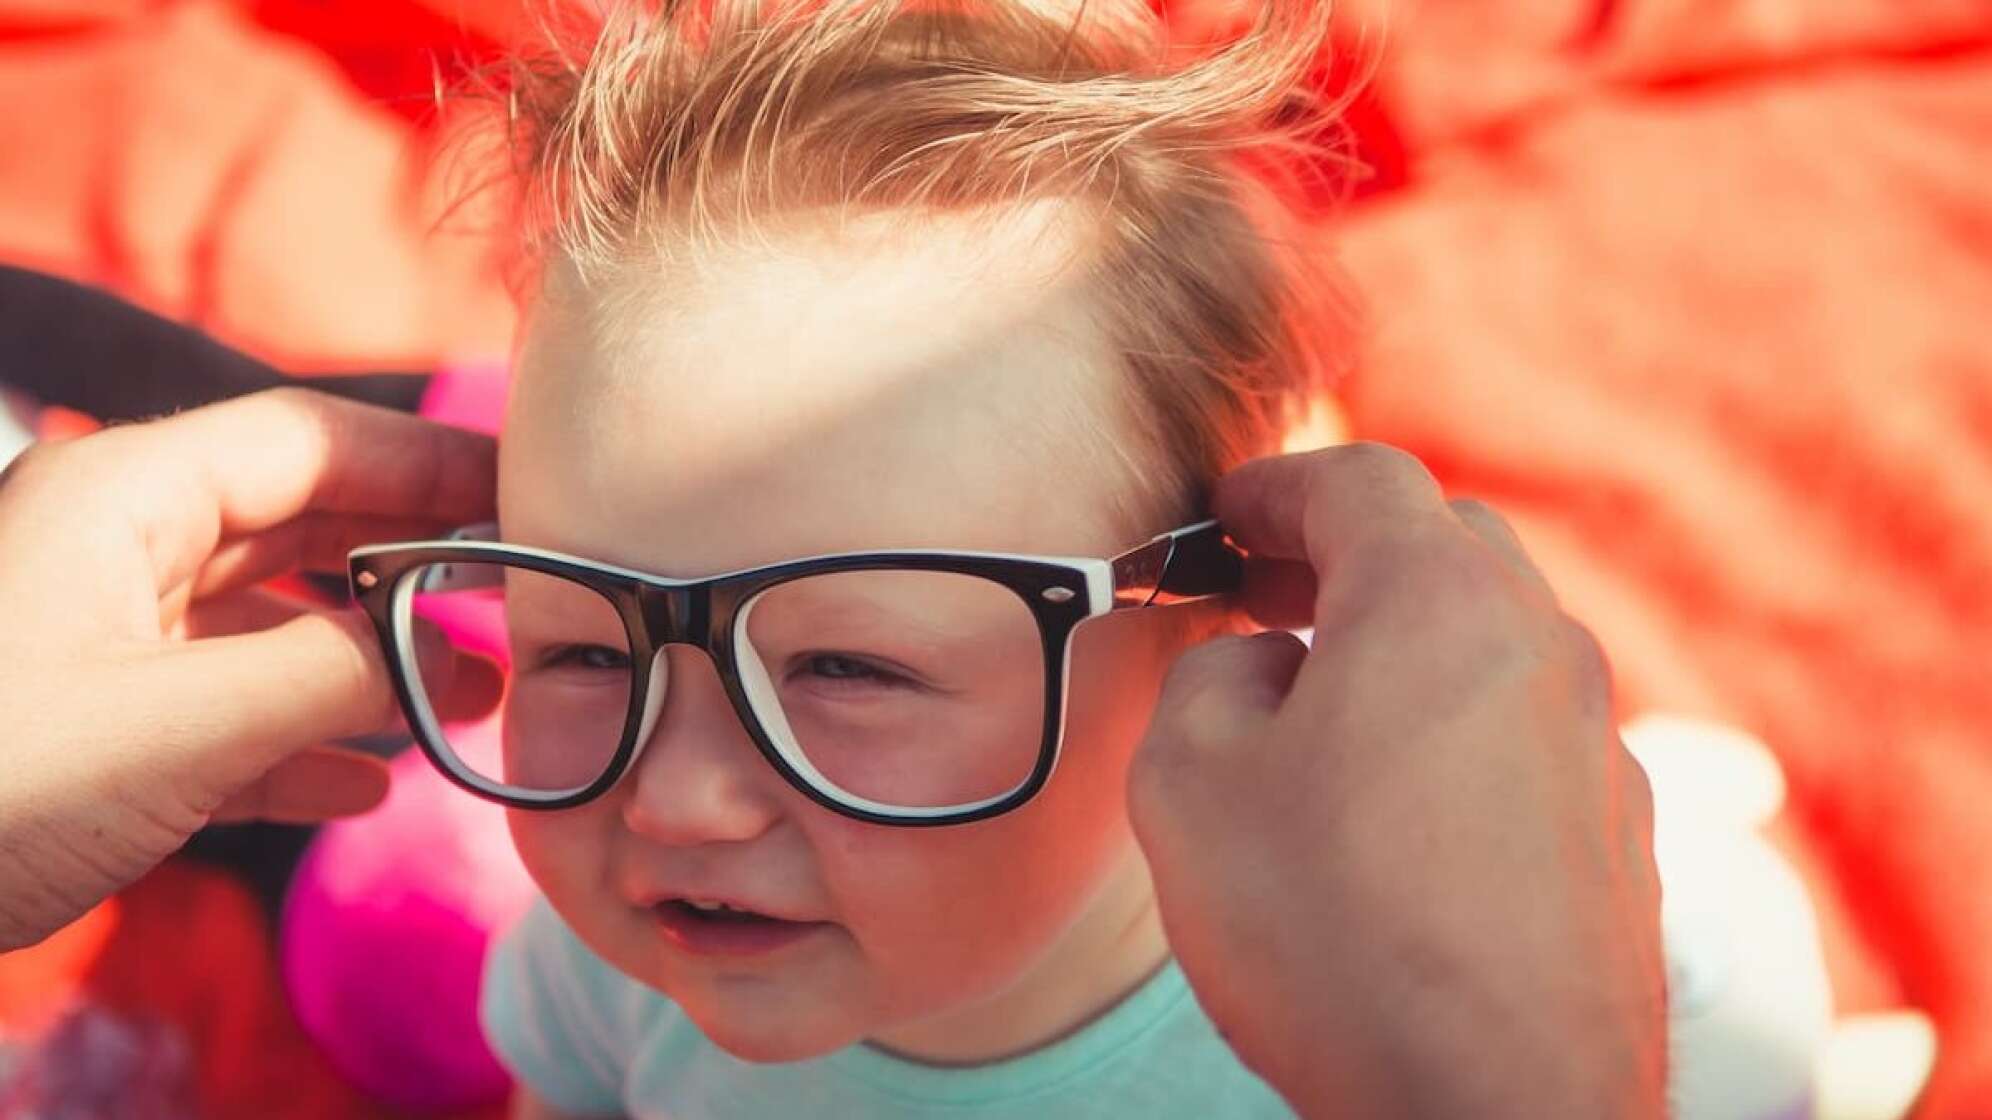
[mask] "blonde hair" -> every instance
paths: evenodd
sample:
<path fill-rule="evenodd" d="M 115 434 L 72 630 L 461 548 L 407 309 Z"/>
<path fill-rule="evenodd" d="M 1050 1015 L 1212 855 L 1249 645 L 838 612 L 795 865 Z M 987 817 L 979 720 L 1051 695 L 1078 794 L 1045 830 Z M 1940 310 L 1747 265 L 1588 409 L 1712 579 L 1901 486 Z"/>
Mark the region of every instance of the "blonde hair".
<path fill-rule="evenodd" d="M 865 210 L 967 212 L 1055 197 L 1084 204 L 1098 229 L 1088 277 L 1111 310 L 1107 326 L 1134 389 L 1128 416 L 1153 468 L 1145 481 L 1159 508 L 1194 507 L 1208 482 L 1237 461 L 1278 450 L 1281 434 L 1328 386 L 1344 352 L 1348 304 L 1331 266 L 1302 243 L 1294 217 L 1258 168 L 1341 167 L 1336 111 L 1304 86 L 1329 34 L 1326 0 L 1266 0 L 1255 25 L 1234 44 L 1190 56 L 1167 45 L 1160 20 L 1139 0 L 665 0 L 616 8 L 597 24 L 556 28 L 549 55 L 514 64 L 508 90 L 510 137 L 527 193 L 533 256 L 562 255 L 586 278 L 645 261 L 664 235 L 700 242 L 751 231 L 757 218 L 828 206 Z"/>

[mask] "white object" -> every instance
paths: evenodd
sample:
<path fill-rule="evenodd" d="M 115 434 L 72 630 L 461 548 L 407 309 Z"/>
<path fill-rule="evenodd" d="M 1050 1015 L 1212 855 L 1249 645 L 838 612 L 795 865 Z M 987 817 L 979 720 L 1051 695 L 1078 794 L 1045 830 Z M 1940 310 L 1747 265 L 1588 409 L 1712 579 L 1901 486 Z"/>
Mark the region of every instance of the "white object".
<path fill-rule="evenodd" d="M 30 425 L 31 410 L 17 397 L 0 389 L 0 468 L 4 468 L 15 457 L 35 441 Z"/>
<path fill-rule="evenodd" d="M 1819 1120 L 1897 1120 L 1908 1115 L 1929 1076 L 1936 1058 L 1937 1038 L 1931 1019 L 1916 1010 L 1848 1016 L 1838 1022 L 1821 1056 L 1818 1071 Z"/>
<path fill-rule="evenodd" d="M 1774 757 L 1750 736 L 1723 725 L 1672 717 L 1645 717 L 1622 728 L 1622 739 L 1649 775 L 1655 802 L 1655 854 L 1663 885 L 1662 919 L 1667 946 L 1671 1011 L 1671 1114 L 1682 1120 L 1802 1120 L 1816 1115 L 1815 1069 L 1831 1028 L 1831 999 L 1813 908 L 1798 876 L 1757 831 L 1783 803 L 1784 782 Z"/>

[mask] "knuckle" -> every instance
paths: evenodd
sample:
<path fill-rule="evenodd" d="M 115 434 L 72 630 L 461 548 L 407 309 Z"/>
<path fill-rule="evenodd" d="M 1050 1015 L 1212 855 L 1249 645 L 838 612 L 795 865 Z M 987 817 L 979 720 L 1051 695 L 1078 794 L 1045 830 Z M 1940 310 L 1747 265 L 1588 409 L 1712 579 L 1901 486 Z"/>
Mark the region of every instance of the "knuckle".
<path fill-rule="evenodd" d="M 282 385 L 259 391 L 250 398 L 283 407 L 305 411 L 320 411 L 333 399 L 324 392 L 300 385 Z"/>
<path fill-rule="evenodd" d="M 1317 474 L 1300 499 L 1299 513 L 1308 541 L 1347 543 L 1380 532 L 1387 533 L 1403 520 L 1421 520 L 1440 503 L 1441 490 L 1437 481 L 1419 458 L 1400 448 L 1375 441 L 1362 441 L 1325 449 Z"/>
<path fill-rule="evenodd" d="M 72 462 L 79 451 L 80 440 L 66 441 L 41 441 L 30 444 L 15 456 L 0 476 L 9 480 L 44 477 L 61 470 L 57 465 Z"/>
<path fill-rule="evenodd" d="M 1449 500 L 1449 505 L 1457 515 L 1467 519 L 1501 520 L 1501 516 L 1493 506 L 1484 500 L 1476 497 L 1462 497 Z"/>
<path fill-rule="evenodd" d="M 1177 767 L 1171 751 L 1165 749 L 1166 743 L 1152 731 L 1142 749 L 1136 752 L 1128 767 L 1128 779 L 1130 786 L 1130 797 L 1135 800 L 1152 801 L 1164 795 L 1172 784 Z"/>
<path fill-rule="evenodd" d="M 1394 445 L 1373 441 L 1357 441 L 1340 449 L 1350 470 L 1368 485 L 1384 490 L 1417 495 L 1436 499 L 1441 492 L 1440 484 L 1425 463 L 1415 455 Z"/>
<path fill-rule="evenodd" d="M 1561 637 L 1566 658 L 1572 670 L 1574 685 L 1584 702 L 1587 711 L 1609 713 L 1613 689 L 1613 675 L 1608 655 L 1594 632 L 1576 619 L 1564 614 L 1561 618 Z"/>
<path fill-rule="evenodd" d="M 1643 833 L 1651 833 L 1655 809 L 1655 797 L 1651 781 L 1643 766 L 1621 747 L 1624 765 L 1626 802 L 1635 821 Z"/>
<path fill-rule="evenodd" d="M 1461 542 L 1440 542 L 1434 546 L 1381 553 L 1375 561 L 1375 573 L 1366 585 L 1354 589 L 1349 615 L 1380 649 L 1417 650 L 1425 672 L 1446 679 L 1458 690 L 1491 690 L 1498 693 L 1518 688 L 1566 690 L 1564 662 L 1570 659 L 1560 645 L 1560 612 L 1531 596 L 1494 555 Z"/>
<path fill-rule="evenodd" d="M 216 407 L 238 405 L 247 411 L 266 410 L 283 418 L 279 422 L 310 433 L 317 442 L 330 442 L 341 424 L 343 402 L 329 393 L 299 385 L 284 385 L 262 390 Z"/>
<path fill-rule="evenodd" d="M 1170 749 L 1166 738 L 1152 735 L 1130 762 L 1126 775 L 1128 807 L 1131 821 L 1139 832 L 1147 833 L 1170 815 L 1171 808 L 1181 800 L 1183 790 L 1194 787 L 1189 761 L 1182 752 Z"/>
<path fill-rule="evenodd" d="M 0 469 L 0 487 L 14 497 L 44 505 L 49 510 L 74 517 L 84 510 L 100 509 L 106 496 L 134 485 L 128 471 L 120 469 L 118 444 L 103 441 L 120 434 L 109 430 L 76 439 L 32 444 Z"/>
<path fill-rule="evenodd" d="M 1420 459 L 1399 447 L 1378 441 L 1362 440 L 1343 445 L 1339 452 L 1348 463 L 1370 476 L 1390 478 L 1431 479 L 1431 474 Z"/>
<path fill-rule="evenodd" d="M 1498 560 L 1452 535 L 1400 529 L 1373 537 L 1355 550 L 1355 560 L 1378 591 L 1399 600 L 1433 625 L 1447 629 L 1494 630 L 1507 634 L 1518 627 L 1527 609 Z"/>
<path fill-rule="evenodd" d="M 36 477 L 46 470 L 49 457 L 53 452 L 48 443 L 34 443 L 18 453 L 7 463 L 0 466 L 0 487 L 28 485 L 23 480 Z"/>
<path fill-rule="evenodd" d="M 1614 735 L 1611 739 L 1615 775 L 1617 779 L 1617 793 L 1625 828 L 1644 845 L 1650 843 L 1655 819 L 1655 798 L 1650 777 L 1641 763 L 1626 747 L 1618 736 Z"/>
<path fill-rule="evenodd" d="M 1504 515 L 1490 503 L 1478 498 L 1462 498 L 1450 500 L 1449 506 L 1460 520 L 1478 531 L 1510 539 L 1518 539 L 1513 528 Z"/>

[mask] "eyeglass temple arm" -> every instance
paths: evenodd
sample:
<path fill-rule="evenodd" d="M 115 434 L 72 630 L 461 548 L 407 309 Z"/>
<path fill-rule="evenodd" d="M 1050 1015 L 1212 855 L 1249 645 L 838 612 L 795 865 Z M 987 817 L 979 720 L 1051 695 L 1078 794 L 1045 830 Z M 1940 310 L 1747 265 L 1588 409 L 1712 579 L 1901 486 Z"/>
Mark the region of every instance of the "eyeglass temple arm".
<path fill-rule="evenodd" d="M 1244 553 L 1226 539 L 1221 527 L 1214 521 L 1206 521 L 1165 533 L 1111 561 L 1114 578 L 1114 609 L 1132 609 L 1188 602 L 1237 591 L 1243 582 Z"/>

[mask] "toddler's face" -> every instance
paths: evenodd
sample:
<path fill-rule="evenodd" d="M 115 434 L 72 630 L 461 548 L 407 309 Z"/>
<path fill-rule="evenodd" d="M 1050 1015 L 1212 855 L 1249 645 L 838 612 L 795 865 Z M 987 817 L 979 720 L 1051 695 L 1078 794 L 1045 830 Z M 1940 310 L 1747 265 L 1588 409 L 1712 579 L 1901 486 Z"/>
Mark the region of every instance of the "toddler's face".
<path fill-rule="evenodd" d="M 501 453 L 501 518 L 508 539 L 685 578 L 826 552 L 915 546 L 1107 557 L 1137 542 L 1115 499 L 1133 485 L 1124 457 L 1121 375 L 1068 262 L 1084 232 L 1053 207 L 1014 212 L 997 231 L 937 223 L 910 235 L 863 221 L 784 233 L 770 246 L 713 252 L 644 290 L 626 287 L 607 300 L 553 294 L 535 314 Z M 756 752 L 705 657 L 683 646 L 668 652 L 670 689 L 651 739 L 632 772 L 611 794 L 573 811 L 511 814 L 519 852 L 557 910 L 607 961 L 670 994 L 713 1040 L 748 1059 L 802 1058 L 870 1037 L 933 1059 L 978 1060 L 1042 1040 L 1031 1034 L 1073 1025 L 1159 963 L 1163 951 L 1146 875 L 1124 818 L 1124 772 L 1180 633 L 1156 612 L 1128 612 L 1088 622 L 1076 636 L 1065 745 L 1049 787 L 1019 811 L 972 825 L 926 829 L 870 825 L 829 812 L 786 784 Z M 761 952 L 713 954 L 668 937 L 662 899 L 716 899 L 813 926 L 805 935 Z"/>

